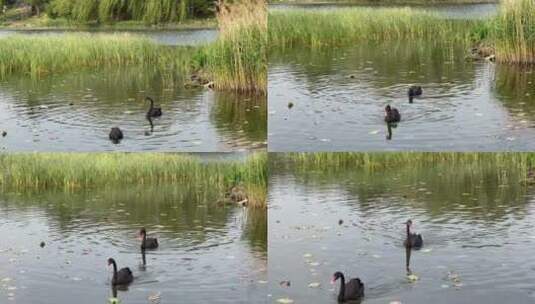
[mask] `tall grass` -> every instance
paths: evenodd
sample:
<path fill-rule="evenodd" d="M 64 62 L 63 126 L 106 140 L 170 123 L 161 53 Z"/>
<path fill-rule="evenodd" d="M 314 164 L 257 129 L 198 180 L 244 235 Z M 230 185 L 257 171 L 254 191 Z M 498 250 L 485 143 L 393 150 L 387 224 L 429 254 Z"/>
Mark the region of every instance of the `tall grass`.
<path fill-rule="evenodd" d="M 501 62 L 514 63 L 535 63 L 535 1 L 531 0 L 503 0 L 500 7 L 500 13 L 491 23 L 491 39 L 495 46 L 497 60 Z"/>
<path fill-rule="evenodd" d="M 220 30 L 220 37 L 216 42 L 204 48 L 196 58 L 201 68 L 209 73 L 214 82 L 216 87 L 241 91 L 265 94 L 267 89 L 267 6 L 264 0 L 244 0 L 230 5 L 220 2 L 217 17 Z"/>
<path fill-rule="evenodd" d="M 146 39 L 130 35 L 118 35 L 104 34 L 91 36 L 84 34 L 71 34 L 60 37 L 33 37 L 16 35 L 1 39 L 0 47 L 0 79 L 12 73 L 24 73 L 36 77 L 52 73 L 70 71 L 85 67 L 92 68 L 116 66 L 137 65 L 157 66 L 166 71 L 197 72 L 213 82 L 216 88 L 251 93 L 266 94 L 267 88 L 267 28 L 266 3 L 261 0 L 244 0 L 228 5 L 222 3 L 218 19 L 221 34 L 216 41 L 205 46 L 195 47 L 173 47 L 158 45 Z M 102 6 L 102 0 L 100 10 L 115 11 L 120 4 L 109 2 L 109 6 Z M 169 12 L 173 11 L 173 7 L 168 7 Z M 83 9 L 84 14 L 90 11 Z M 163 1 L 158 5 L 165 5 Z"/>
<path fill-rule="evenodd" d="M 355 43 L 364 43 L 371 40 L 375 41 L 401 39 L 407 40 L 426 39 L 443 42 L 470 41 L 472 33 L 471 29 L 482 21 L 468 20 L 450 20 L 442 18 L 434 14 L 407 8 L 350 8 L 342 10 L 320 11 L 301 10 L 275 11 L 269 13 L 269 45 L 280 48 L 291 47 L 298 45 L 312 47 L 325 47 L 341 45 L 349 45 Z"/>
<path fill-rule="evenodd" d="M 397 152 L 395 153 L 291 153 L 278 155 L 283 161 L 292 166 L 306 170 L 315 170 L 334 171 L 347 168 L 359 168 L 371 170 L 385 170 L 402 167 L 428 167 L 440 163 L 452 166 L 468 166 L 475 165 L 494 166 L 497 170 L 501 169 L 514 168 L 525 173 L 531 168 L 535 168 L 535 153 L 461 153 L 447 152 L 441 153 Z"/>
<path fill-rule="evenodd" d="M 54 17 L 67 18 L 80 23 L 109 23 L 122 20 L 132 20 L 143 21 L 148 24 L 159 24 L 179 22 L 195 17 L 200 17 L 204 18 L 212 16 L 213 1 L 207 0 L 194 1 L 182 0 L 52 0 L 47 8 L 50 15 Z"/>
<path fill-rule="evenodd" d="M 100 35 L 71 34 L 60 37 L 44 37 L 14 36 L 2 39 L 0 45 L 0 77 L 3 78 L 12 73 L 24 73 L 35 77 L 53 73 L 70 71 L 82 68 L 90 68 L 135 65 L 143 65 L 160 66 L 164 69 L 188 70 L 190 63 L 190 48 L 173 48 L 157 45 L 146 39 L 127 35 Z"/>
<path fill-rule="evenodd" d="M 136 185 L 181 184 L 202 185 L 219 189 L 223 193 L 231 187 L 240 184 L 246 187 L 252 207 L 265 207 L 267 180 L 267 157 L 265 153 L 251 154 L 246 160 L 224 161 L 204 161 L 194 156 L 174 154 L 163 154 L 94 153 L 89 154 L 79 153 L 71 154 L 65 153 L 41 153 L 37 154 L 0 154 L 0 186 L 5 189 L 24 191 L 56 188 L 70 191 L 80 189 L 98 187 L 123 187 L 130 184 Z"/>

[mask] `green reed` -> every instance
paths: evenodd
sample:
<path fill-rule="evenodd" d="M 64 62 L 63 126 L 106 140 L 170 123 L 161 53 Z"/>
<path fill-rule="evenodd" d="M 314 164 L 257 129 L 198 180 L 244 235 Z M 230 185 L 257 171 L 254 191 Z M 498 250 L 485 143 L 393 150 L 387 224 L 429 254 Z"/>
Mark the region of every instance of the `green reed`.
<path fill-rule="evenodd" d="M 244 160 L 214 161 L 206 161 L 192 155 L 155 153 L 22 153 L 20 154 L 0 154 L 0 186 L 6 189 L 23 191 L 27 190 L 52 189 L 56 188 L 70 191 L 72 190 L 98 187 L 136 185 L 167 185 L 171 184 L 184 185 L 201 185 L 218 189 L 222 194 L 231 187 L 237 185 L 242 185 L 247 189 L 251 207 L 265 207 L 267 180 L 266 165 L 267 157 L 265 153 L 251 154 Z"/>
<path fill-rule="evenodd" d="M 463 42 L 470 41 L 472 33 L 471 29 L 482 21 L 465 21 L 444 19 L 432 13 L 424 12 L 408 8 L 349 8 L 341 10 L 321 11 L 293 10 L 289 11 L 274 11 L 269 14 L 269 40 L 270 46 L 285 48 L 300 45 L 316 48 L 337 45 L 349 45 L 355 43 L 366 43 L 366 41 L 375 41 L 401 39 L 407 40 L 424 39 L 445 42 Z"/>

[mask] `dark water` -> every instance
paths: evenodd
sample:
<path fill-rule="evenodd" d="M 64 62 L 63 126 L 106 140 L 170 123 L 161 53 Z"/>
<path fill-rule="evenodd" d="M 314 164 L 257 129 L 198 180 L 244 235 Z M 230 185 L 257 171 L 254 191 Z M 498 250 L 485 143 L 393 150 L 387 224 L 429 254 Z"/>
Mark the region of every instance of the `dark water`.
<path fill-rule="evenodd" d="M 149 39 L 159 44 L 180 46 L 187 45 L 199 45 L 209 43 L 216 40 L 218 33 L 217 29 L 203 29 L 181 30 L 164 30 L 150 31 L 128 30 L 50 30 L 0 30 L 0 38 L 10 36 L 16 34 L 20 35 L 41 36 L 60 36 L 72 33 L 80 33 L 96 35 L 103 34 L 130 35 L 144 37 Z"/>
<path fill-rule="evenodd" d="M 8 132 L 7 136 L 0 139 L 0 149 L 7 151 L 105 151 L 113 150 L 144 151 L 148 150 L 205 152 L 253 150 L 264 148 L 266 144 L 267 114 L 266 98 L 213 91 L 206 89 L 185 89 L 179 76 L 162 75 L 159 71 L 144 67 L 117 69 L 92 70 L 51 76 L 37 80 L 24 76 L 13 75 L 0 82 L 0 129 Z M 163 117 L 152 119 L 153 129 L 145 116 L 149 105 L 144 100 L 145 96 L 150 96 L 162 107 Z M 117 146 L 108 139 L 109 129 L 116 126 L 122 128 L 125 138 Z"/>
<path fill-rule="evenodd" d="M 135 279 L 127 291 L 118 291 L 118 297 L 122 303 L 174 303 L 178 300 L 185 303 L 250 303 L 266 298 L 267 226 L 265 211 L 250 211 L 240 208 L 217 208 L 211 207 L 219 195 L 205 189 L 192 189 L 173 185 L 153 187 L 125 187 L 118 189 L 98 189 L 70 194 L 54 192 L 34 194 L 3 193 L 0 199 L 0 233 L 2 237 L 0 248 L 0 303 L 72 303 L 73 299 L 78 303 L 107 303 L 112 294 L 110 286 L 111 269 L 107 267 L 107 257 L 115 257 L 119 267 L 128 267 L 133 271 Z M 146 253 L 144 267 L 136 234 L 143 225 L 150 234 L 159 238 L 160 248 Z M 41 240 L 47 245 L 40 249 Z"/>
<path fill-rule="evenodd" d="M 463 4 L 453 5 L 447 4 L 415 5 L 411 6 L 407 5 L 389 5 L 371 4 L 331 3 L 326 2 L 324 3 L 289 4 L 274 4 L 270 5 L 270 10 L 286 10 L 297 9 L 320 10 L 333 10 L 360 7 L 358 8 L 404 8 L 409 7 L 412 9 L 419 11 L 424 11 L 437 14 L 442 17 L 456 19 L 468 19 L 485 18 L 495 14 L 498 10 L 498 4 L 486 3 L 488 4 Z"/>
<path fill-rule="evenodd" d="M 341 169 L 337 172 L 325 173 L 308 168 L 306 172 L 271 167 L 269 198 L 269 270 L 270 292 L 275 303 L 277 299 L 291 298 L 296 303 L 335 303 L 339 285 L 331 286 L 330 280 L 334 271 L 341 271 L 352 277 L 359 277 L 365 282 L 366 294 L 363 303 L 470 303 L 533 303 L 535 296 L 535 262 L 531 256 L 535 247 L 535 189 L 520 183 L 520 177 L 512 170 L 489 166 L 484 168 L 468 165 L 452 166 L 446 163 L 422 168 L 412 165 L 402 166 L 393 172 Z M 406 251 L 403 245 L 406 219 L 413 219 L 413 231 L 423 234 L 424 244 L 422 250 L 410 252 L 410 270 L 419 279 L 413 283 L 408 280 L 406 268 Z M 291 281 L 290 287 L 280 287 L 279 282 L 285 280 Z M 320 283 L 320 287 L 310 288 L 309 283 Z"/>
<path fill-rule="evenodd" d="M 303 48 L 295 48 L 282 51 L 272 50 L 269 59 L 269 147 L 271 151 L 415 150 L 436 151 L 440 150 L 471 151 L 533 150 L 535 146 L 535 124 L 532 118 L 535 114 L 535 68 L 521 68 L 513 66 L 497 65 L 486 61 L 476 62 L 466 61 L 469 46 L 447 45 L 431 42 L 396 42 L 392 41 L 375 44 L 356 44 L 349 47 L 324 50 L 311 50 Z M 387 140 L 388 129 L 383 120 L 384 108 L 388 103 L 401 110 L 402 122 L 392 130 L 392 140 Z M 407 89 L 412 83 L 423 86 L 424 95 L 412 104 L 408 104 Z M 288 109 L 288 102 L 294 103 L 293 109 Z"/>

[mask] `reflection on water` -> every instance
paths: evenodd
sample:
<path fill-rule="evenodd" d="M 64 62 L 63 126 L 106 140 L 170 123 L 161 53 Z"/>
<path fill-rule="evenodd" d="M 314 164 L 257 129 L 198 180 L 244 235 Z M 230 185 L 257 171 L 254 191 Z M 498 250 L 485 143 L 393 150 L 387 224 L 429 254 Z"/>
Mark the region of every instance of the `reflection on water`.
<path fill-rule="evenodd" d="M 108 257 L 115 257 L 119 268 L 128 267 L 133 271 L 135 279 L 126 291 L 117 291 L 122 303 L 150 303 L 149 297 L 160 298 L 162 302 L 174 303 L 178 299 L 186 303 L 222 303 L 251 302 L 265 297 L 265 285 L 259 282 L 265 281 L 267 224 L 265 212 L 252 212 L 239 208 L 210 208 L 219 195 L 205 190 L 173 186 L 135 187 L 115 189 L 100 189 L 69 194 L 54 192 L 34 194 L 7 193 L 0 198 L 0 233 L 3 239 L 0 251 L 0 279 L 2 283 L 0 290 L 0 303 L 12 299 L 14 303 L 71 303 L 73 298 L 79 303 L 104 303 L 113 294 L 110 286 L 111 270 L 106 267 Z M 137 233 L 141 226 L 146 226 L 149 236 L 157 236 L 161 247 L 154 251 L 147 251 L 143 261 Z"/>
<path fill-rule="evenodd" d="M 534 223 L 535 219 L 535 188 L 521 184 L 521 175 L 513 169 L 487 165 L 455 165 L 444 163 L 431 166 L 404 165 L 385 171 L 347 168 L 328 173 L 309 168 L 304 172 L 272 165 L 269 195 L 269 265 L 268 274 L 273 302 L 281 298 L 291 298 L 297 303 L 336 303 L 337 287 L 331 286 L 329 282 L 334 271 L 342 271 L 348 276 L 361 278 L 367 287 L 364 303 L 390 303 L 396 300 L 405 303 L 533 303 L 534 297 L 535 261 L 531 258 L 535 245 Z M 413 219 L 412 231 L 423 234 L 424 248 L 410 252 L 410 260 L 404 244 L 406 219 Z M 291 281 L 291 287 L 282 287 L 277 283 L 284 280 Z M 321 283 L 316 289 L 308 286 L 312 283 Z M 413 276 L 408 277 L 408 270 Z"/>
<path fill-rule="evenodd" d="M 81 71 L 64 75 L 56 75 L 37 80 L 18 75 L 11 76 L 0 82 L 0 128 L 7 131 L 9 135 L 0 141 L 0 148 L 11 151 L 80 151 L 113 150 L 142 151 L 146 150 L 183 151 L 193 151 L 197 152 L 251 150 L 265 147 L 267 123 L 265 97 L 250 96 L 199 89 L 185 89 L 179 75 L 162 75 L 159 71 L 144 67 L 132 67 L 97 71 Z M 144 100 L 145 96 L 151 96 L 163 108 L 163 116 L 148 122 L 145 115 L 149 105 Z M 109 128 L 119 126 L 126 137 L 119 145 L 112 144 L 108 138 Z"/>
<path fill-rule="evenodd" d="M 532 115 L 535 104 L 534 87 L 530 84 L 535 81 L 534 68 L 505 67 L 487 62 L 470 62 L 465 59 L 469 46 L 456 45 L 452 46 L 422 41 L 402 42 L 397 41 L 374 44 L 356 44 L 350 47 L 322 50 L 311 50 L 299 47 L 282 51 L 272 50 L 269 59 L 269 117 L 270 121 L 268 133 L 271 151 L 412 150 L 498 151 L 507 150 L 528 151 L 534 148 L 535 133 Z M 403 119 L 396 129 L 392 129 L 392 140 L 387 140 L 388 130 L 383 120 L 384 106 L 390 104 L 400 110 Z M 407 89 L 412 83 L 423 86 L 424 95 L 412 104 L 408 104 Z M 288 102 L 294 103 L 293 109 L 287 109 Z"/>
<path fill-rule="evenodd" d="M 47 29 L 45 30 L 0 30 L 0 38 L 8 37 L 16 34 L 18 35 L 41 36 L 61 36 L 67 34 L 74 33 L 95 34 L 93 35 L 104 34 L 124 35 L 125 34 L 147 38 L 159 44 L 166 45 L 199 45 L 209 43 L 215 41 L 219 32 L 215 29 L 174 30 L 143 31 L 133 30 L 59 30 Z"/>
<path fill-rule="evenodd" d="M 486 18 L 497 13 L 498 9 L 498 4 L 489 3 L 483 4 L 466 4 L 450 5 L 446 4 L 416 5 L 388 5 L 369 3 L 371 4 L 331 3 L 307 3 L 305 4 L 274 4 L 270 5 L 270 10 L 290 10 L 294 9 L 319 10 L 333 10 L 353 8 L 404 8 L 409 7 L 416 11 L 423 11 L 437 14 L 445 18 L 454 19 L 473 19 Z"/>

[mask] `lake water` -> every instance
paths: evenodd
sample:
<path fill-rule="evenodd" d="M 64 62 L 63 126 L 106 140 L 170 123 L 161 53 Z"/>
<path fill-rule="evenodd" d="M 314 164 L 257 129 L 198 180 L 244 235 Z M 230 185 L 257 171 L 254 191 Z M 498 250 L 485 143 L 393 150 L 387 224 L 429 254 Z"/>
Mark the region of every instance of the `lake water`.
<path fill-rule="evenodd" d="M 153 30 L 149 31 L 133 30 L 56 30 L 52 29 L 40 30 L 16 30 L 0 29 L 0 38 L 16 35 L 43 36 L 61 36 L 66 34 L 79 33 L 96 35 L 103 34 L 110 34 L 123 35 L 125 34 L 147 38 L 159 44 L 175 46 L 194 45 L 200 45 L 215 41 L 218 35 L 218 29 L 202 29 L 180 30 Z"/>
<path fill-rule="evenodd" d="M 119 268 L 128 267 L 133 271 L 135 279 L 126 291 L 116 291 L 121 303 L 175 303 L 178 299 L 187 303 L 225 303 L 252 302 L 266 297 L 267 237 L 267 222 L 265 210 L 256 211 L 239 208 L 213 208 L 219 195 L 210 191 L 174 185 L 149 187 L 128 186 L 115 189 L 95 189 L 71 193 L 46 191 L 37 194 L 5 192 L 0 196 L 0 232 L 3 236 L 0 255 L 0 303 L 71 303 L 74 298 L 77 303 L 107 303 L 113 292 L 110 286 L 112 270 L 106 265 L 109 257 L 115 258 Z M 158 237 L 160 248 L 146 252 L 144 265 L 137 231 L 144 226 L 150 235 Z M 40 242 L 46 242 L 42 249 Z"/>
<path fill-rule="evenodd" d="M 329 283 L 334 271 L 342 271 L 349 277 L 360 277 L 365 285 L 365 297 L 363 303 L 464 303 L 534 303 L 535 289 L 532 283 L 535 278 L 535 261 L 531 258 L 535 246 L 535 189 L 520 182 L 521 177 L 511 169 L 490 166 L 483 168 L 471 165 L 453 165 L 446 163 L 426 166 L 402 165 L 392 170 L 367 170 L 350 168 L 324 171 L 307 168 L 306 172 L 276 165 L 270 166 L 269 215 L 269 262 L 268 273 L 273 304 L 278 299 L 290 298 L 296 303 L 336 303 L 339 282 L 334 286 Z M 424 248 L 411 252 L 409 269 L 419 280 L 412 282 L 407 278 L 406 251 L 403 245 L 405 234 L 405 221 L 413 219 L 413 231 L 423 234 Z M 282 281 L 291 281 L 290 287 L 286 286 Z"/>
<path fill-rule="evenodd" d="M 157 70 L 144 67 L 131 67 L 119 69 L 83 70 L 72 73 L 52 75 L 41 79 L 35 79 L 22 75 L 13 75 L 0 82 L 0 129 L 8 132 L 7 136 L 0 139 L 0 149 L 7 151 L 176 151 L 204 152 L 253 150 L 262 149 L 266 147 L 267 114 L 266 97 L 212 91 L 208 89 L 188 89 L 184 87 L 180 75 L 168 77 Z M 145 114 L 150 104 L 144 100 L 146 96 L 151 96 L 163 111 L 163 117 L 152 119 L 152 127 Z M 115 145 L 107 138 L 111 127 L 121 127 L 125 137 L 120 144 Z"/>
<path fill-rule="evenodd" d="M 535 148 L 535 125 L 532 118 L 535 113 L 535 68 L 500 65 L 485 61 L 475 62 L 465 60 L 469 50 L 468 46 L 448 45 L 426 41 L 389 41 L 375 44 L 356 44 L 350 47 L 341 47 L 324 50 L 312 50 L 297 47 L 282 51 L 272 50 L 269 57 L 269 125 L 268 134 L 270 151 L 345 151 L 350 150 L 365 151 L 412 150 L 435 151 L 500 151 L 504 150 L 529 151 Z M 391 140 L 387 139 L 388 129 L 383 119 L 387 103 L 399 109 L 402 119 L 396 128 L 391 128 Z M 412 104 L 408 104 L 407 89 L 412 84 L 422 85 L 424 94 Z M 288 108 L 289 101 L 294 104 L 293 108 Z"/>

